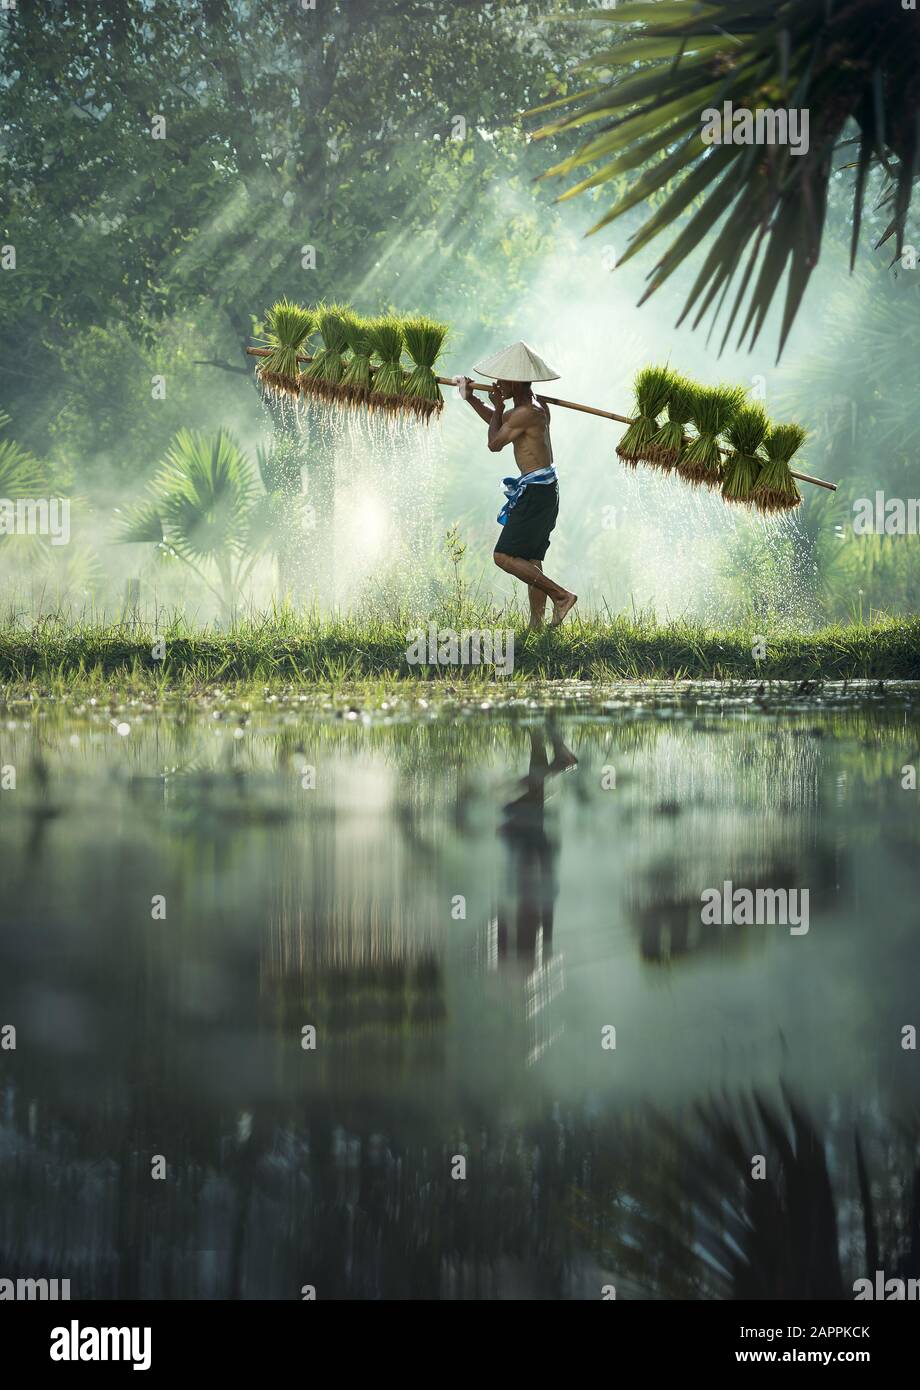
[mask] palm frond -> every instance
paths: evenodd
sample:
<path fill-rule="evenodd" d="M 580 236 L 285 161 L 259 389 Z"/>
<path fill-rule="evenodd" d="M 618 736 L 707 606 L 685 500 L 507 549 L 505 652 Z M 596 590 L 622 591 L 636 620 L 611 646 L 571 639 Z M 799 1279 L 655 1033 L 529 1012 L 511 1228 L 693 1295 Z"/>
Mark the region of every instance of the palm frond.
<path fill-rule="evenodd" d="M 46 485 L 46 470 L 34 457 L 30 452 L 12 440 L 2 440 L 0 444 L 0 497 L 12 499 L 34 496 L 42 492 Z"/>
<path fill-rule="evenodd" d="M 146 501 L 132 506 L 116 509 L 115 518 L 119 528 L 114 537 L 115 542 L 124 544 L 147 543 L 163 543 L 164 535 L 161 515 L 156 503 L 152 501 Z"/>
<path fill-rule="evenodd" d="M 595 125 L 599 130 L 544 176 L 580 176 L 563 198 L 594 189 L 634 168 L 641 171 L 634 187 L 612 205 L 591 230 L 598 231 L 658 189 L 668 186 L 668 198 L 633 236 L 622 263 L 687 214 L 687 223 L 649 274 L 648 299 L 724 220 L 682 314 L 699 305 L 694 327 L 711 311 L 713 324 L 724 313 L 741 324 L 739 343 L 756 343 L 785 276 L 786 286 L 778 349 L 783 350 L 820 255 L 833 154 L 856 127 L 858 151 L 855 163 L 851 263 L 855 260 L 869 173 L 878 166 L 887 172 L 890 222 L 881 241 L 895 239 L 895 260 L 901 255 L 920 154 L 920 28 L 913 13 L 899 4 L 880 6 L 876 0 L 850 0 L 846 5 L 820 0 L 730 0 L 707 4 L 662 0 L 571 16 L 611 28 L 619 41 L 579 65 L 600 74 L 595 88 L 569 99 L 569 109 L 558 115 L 558 101 L 539 109 L 554 115 L 535 135 L 557 138 Z M 722 110 L 727 101 L 735 112 L 809 110 L 809 137 L 794 154 L 788 144 L 705 144 L 701 137 L 704 109 Z M 746 255 L 747 265 L 732 293 L 729 288 Z"/>
<path fill-rule="evenodd" d="M 149 496 L 143 501 L 118 513 L 119 528 L 116 539 L 123 543 L 156 543 L 165 545 L 188 561 L 209 560 L 220 566 L 245 552 L 249 531 L 249 513 L 259 492 L 252 464 L 227 432 L 220 430 L 211 435 L 183 430 L 176 435 L 164 461 L 148 488 Z"/>

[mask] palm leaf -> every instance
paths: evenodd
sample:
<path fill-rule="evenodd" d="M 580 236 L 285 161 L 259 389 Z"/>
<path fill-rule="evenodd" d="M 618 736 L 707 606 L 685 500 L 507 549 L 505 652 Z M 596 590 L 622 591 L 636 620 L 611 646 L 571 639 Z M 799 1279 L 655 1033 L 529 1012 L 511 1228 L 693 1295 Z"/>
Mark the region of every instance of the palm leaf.
<path fill-rule="evenodd" d="M 29 452 L 13 440 L 2 440 L 0 444 L 0 497 L 12 499 L 36 496 L 44 490 L 46 485 L 46 470 Z"/>
<path fill-rule="evenodd" d="M 591 228 L 592 233 L 608 225 L 678 174 L 684 181 L 637 231 L 621 263 L 674 225 L 692 204 L 702 201 L 652 272 L 644 301 L 691 255 L 725 215 L 716 256 L 710 255 L 681 317 L 695 301 L 716 320 L 728 305 L 728 286 L 747 250 L 750 258 L 729 314 L 733 323 L 745 302 L 740 341 L 756 342 L 785 275 L 789 272 L 778 342 L 782 353 L 821 251 L 833 151 L 847 139 L 851 122 L 857 129 L 851 261 L 855 260 L 868 177 L 874 166 L 886 170 L 891 219 L 881 241 L 893 239 L 899 258 L 917 176 L 920 49 L 920 28 L 912 11 L 864 0 L 834 5 L 825 0 L 740 0 L 702 5 L 663 0 L 570 17 L 608 26 L 619 40 L 579 66 L 599 72 L 598 89 L 571 99 L 569 109 L 536 133 L 556 137 L 593 125 L 601 129 L 545 176 L 580 176 L 564 196 L 578 196 L 634 169 L 640 171 L 636 186 L 623 194 Z M 720 147 L 732 153 L 717 173 L 709 164 L 715 152 L 691 137 L 705 107 L 725 101 L 747 110 L 807 107 L 810 113 L 810 148 L 794 156 L 788 147 Z"/>
<path fill-rule="evenodd" d="M 114 538 L 117 543 L 162 543 L 164 539 L 162 520 L 156 503 L 148 501 L 136 505 L 116 510 L 116 519 L 120 527 Z"/>
<path fill-rule="evenodd" d="M 249 533 L 249 514 L 259 492 L 252 466 L 228 432 L 221 430 L 212 435 L 182 430 L 176 435 L 165 460 L 150 484 L 148 499 L 120 514 L 121 525 L 117 538 L 121 542 L 163 543 L 187 560 L 212 560 L 220 566 L 246 550 Z"/>

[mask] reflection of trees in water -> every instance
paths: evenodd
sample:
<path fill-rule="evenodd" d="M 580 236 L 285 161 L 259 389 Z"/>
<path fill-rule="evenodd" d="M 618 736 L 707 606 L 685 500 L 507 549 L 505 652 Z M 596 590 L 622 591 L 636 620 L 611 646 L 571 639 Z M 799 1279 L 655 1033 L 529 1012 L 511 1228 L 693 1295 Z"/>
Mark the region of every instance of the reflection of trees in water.
<path fill-rule="evenodd" d="M 7 1092 L 0 1131 L 0 1168 L 6 1200 L 0 1210 L 0 1258 L 6 1276 L 71 1277 L 75 1296 L 299 1298 L 302 1284 L 314 1284 L 319 1298 L 601 1297 L 602 1284 L 614 1283 L 619 1298 L 760 1299 L 852 1298 L 853 1281 L 882 1269 L 890 1279 L 920 1277 L 920 1179 L 915 1134 L 872 1118 L 860 1124 L 821 1121 L 792 1102 L 740 1096 L 710 1103 L 680 1120 L 637 1111 L 592 1120 L 554 1107 L 530 1123 L 498 1129 L 473 1114 L 447 1121 L 436 1136 L 410 1108 L 401 1118 L 401 1135 L 372 1096 L 358 1104 L 311 1100 L 308 1111 L 258 1109 L 229 1122 L 190 1099 L 158 1109 L 114 1114 L 111 1107 L 62 1118 L 45 1112 L 38 1128 Z M 170 1180 L 156 1184 L 149 1179 L 149 1153 L 168 1154 Z M 451 1157 L 467 1157 L 467 1180 L 451 1181 Z M 750 1177 L 755 1153 L 767 1160 L 764 1180 Z"/>
<path fill-rule="evenodd" d="M 66 727 L 43 731 L 41 771 L 4 804 L 6 842 L 22 856 L 20 900 L 30 932 L 0 939 L 6 1000 L 35 1022 L 41 1008 L 89 1030 L 73 1056 L 59 1039 L 34 1039 L 15 1055 L 16 1082 L 0 1133 L 0 1271 L 71 1278 L 81 1295 L 296 1297 L 302 1283 L 316 1283 L 320 1296 L 597 1296 L 602 1281 L 615 1282 L 622 1295 L 800 1297 L 786 1290 L 847 1288 L 872 1268 L 915 1269 L 914 1158 L 893 1127 L 870 1130 L 862 1179 L 850 1132 L 798 1114 L 725 1104 L 697 1126 L 653 1123 L 644 1112 L 596 1122 L 562 1113 L 499 1130 L 488 1104 L 455 1104 L 446 1054 L 445 921 L 431 910 L 476 841 L 479 810 L 495 811 L 494 774 L 524 769 L 543 717 L 492 713 L 384 726 L 266 714 L 262 737 L 205 736 L 199 722 L 152 721 L 124 740 L 70 750 Z M 601 817 L 631 855 L 624 890 L 646 957 L 655 960 L 750 936 L 738 926 L 697 941 L 687 919 L 702 886 L 806 884 L 830 892 L 840 871 L 823 850 L 814 805 L 842 764 L 861 813 L 875 796 L 892 844 L 915 856 L 916 838 L 895 801 L 907 731 L 855 710 L 821 725 L 851 738 L 828 758 L 806 715 L 772 731 L 734 714 L 701 725 L 588 712 L 562 724 L 582 764 L 570 794 L 583 830 Z M 505 839 L 506 909 L 536 982 L 524 1005 L 537 1010 L 552 929 L 554 830 L 524 801 L 525 816 Z M 342 803 L 334 781 L 305 805 L 296 774 L 301 760 L 365 776 L 382 764 L 385 792 L 374 809 Z M 304 1096 L 296 1040 L 301 1021 L 324 1028 L 333 1058 L 304 1103 L 285 1104 L 278 1095 Z M 127 922 L 125 907 L 152 876 L 172 904 L 166 924 Z M 87 810 L 100 807 L 119 835 L 88 857 Z M 770 1186 L 750 1184 L 743 1166 L 753 1151 L 767 1154 Z M 609 761 L 626 771 L 614 793 L 602 793 L 591 775 Z M 449 1156 L 464 1151 L 471 1164 L 466 1183 L 449 1181 Z M 437 1114 L 422 1080 L 449 1078 Z M 151 1154 L 166 1154 L 170 1180 L 150 1180 Z M 32 734 L 23 730 L 9 760 L 25 767 Z M 65 924 L 52 894 L 66 881 L 71 896 Z M 398 1073 L 404 1089 L 395 1101 L 386 1082 Z M 279 1026 L 292 1041 L 278 1052 Z"/>
<path fill-rule="evenodd" d="M 708 952 L 746 954 L 764 949 L 769 933 L 785 932 L 788 928 L 776 925 L 704 924 L 701 919 L 701 891 L 703 887 L 722 888 L 723 873 L 738 887 L 773 890 L 780 887 L 809 887 L 811 905 L 826 904 L 832 892 L 838 891 L 838 868 L 832 858 L 812 849 L 804 849 L 796 859 L 753 859 L 742 847 L 734 857 L 723 859 L 721 866 L 713 867 L 710 851 L 700 856 L 700 870 L 669 859 L 657 860 L 640 876 L 630 879 L 624 891 L 643 960 L 656 964 L 670 964 Z M 684 881 L 691 874 L 700 886 L 686 892 Z"/>

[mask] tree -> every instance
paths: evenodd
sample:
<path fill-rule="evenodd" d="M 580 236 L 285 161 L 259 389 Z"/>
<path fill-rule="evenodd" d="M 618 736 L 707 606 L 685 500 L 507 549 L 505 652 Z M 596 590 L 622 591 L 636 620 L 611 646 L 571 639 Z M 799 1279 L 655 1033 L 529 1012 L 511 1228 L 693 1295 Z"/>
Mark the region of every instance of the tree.
<path fill-rule="evenodd" d="M 251 463 L 229 434 L 221 430 L 211 436 L 181 430 L 149 488 L 146 501 L 123 510 L 118 540 L 123 543 L 147 543 L 156 545 L 164 558 L 182 562 L 219 601 L 224 619 L 232 619 L 246 582 L 273 535 L 271 496 L 260 495 Z"/>
<path fill-rule="evenodd" d="M 359 308 L 429 308 L 464 297 L 495 313 L 496 262 L 479 254 L 487 230 L 510 295 L 522 278 L 527 226 L 515 234 L 516 215 L 494 207 L 498 179 L 526 188 L 526 151 L 516 113 L 545 94 L 562 36 L 537 24 L 556 0 L 458 0 L 435 8 L 426 0 L 321 0 L 315 10 L 243 0 L 106 0 L 36 0 L 4 15 L 5 41 L 0 47 L 0 186 L 4 187 L 3 241 L 15 248 L 16 268 L 3 279 L 9 327 L 0 334 L 0 380 L 18 420 L 22 415 L 38 446 L 49 397 L 62 385 L 61 357 L 76 336 L 121 320 L 142 341 L 155 346 L 167 320 L 205 308 L 215 326 L 206 369 L 254 377 L 244 351 L 257 317 L 280 293 L 307 300 L 352 297 Z M 315 432 L 300 460 L 326 500 L 333 495 L 332 460 Z"/>
<path fill-rule="evenodd" d="M 851 267 L 858 247 L 867 181 L 873 168 L 885 170 L 888 217 L 881 241 L 894 240 L 896 259 L 901 256 L 917 165 L 920 122 L 920 32 L 916 15 L 900 5 L 861 0 L 838 6 L 823 0 L 716 0 L 703 5 L 661 0 L 581 16 L 616 31 L 617 44 L 593 55 L 583 66 L 595 70 L 596 80 L 562 105 L 574 106 L 537 132 L 557 138 L 564 132 L 601 122 L 600 130 L 549 173 L 583 175 L 566 196 L 597 188 L 626 173 L 642 172 L 591 230 L 597 230 L 660 191 L 668 195 L 633 237 L 622 264 L 693 208 L 679 235 L 653 267 L 644 300 L 653 294 L 719 224 L 680 318 L 696 310 L 695 326 L 712 308 L 714 322 L 728 301 L 733 278 L 739 273 L 722 346 L 741 313 L 739 344 L 757 339 L 785 271 L 789 271 L 779 342 L 780 354 L 820 255 L 833 158 L 844 145 L 854 147 Z M 773 140 L 751 143 L 744 124 L 757 109 L 804 110 L 810 117 L 805 146 Z M 731 144 L 708 116 L 724 118 L 725 102 L 733 108 Z"/>
<path fill-rule="evenodd" d="M 158 0 L 158 4 L 38 1 L 6 16 L 8 32 L 0 53 L 0 115 L 6 132 L 0 159 L 7 237 L 17 248 L 17 268 L 6 283 L 12 312 L 41 319 L 45 351 L 77 330 L 128 316 L 139 332 L 154 334 L 157 322 L 189 305 L 220 306 L 233 337 L 227 368 L 250 372 L 243 354 L 258 308 L 283 293 L 316 299 L 356 291 L 386 254 L 388 294 L 398 298 L 403 269 L 411 262 L 411 240 L 437 226 L 450 251 L 429 278 L 464 289 L 468 265 L 460 251 L 472 246 L 487 210 L 479 205 L 510 151 L 507 139 L 481 139 L 516 121 L 516 109 L 542 92 L 551 51 L 533 20 L 549 8 L 549 0 L 519 6 L 463 0 L 436 10 L 422 0 L 322 2 L 317 12 L 244 0 Z"/>

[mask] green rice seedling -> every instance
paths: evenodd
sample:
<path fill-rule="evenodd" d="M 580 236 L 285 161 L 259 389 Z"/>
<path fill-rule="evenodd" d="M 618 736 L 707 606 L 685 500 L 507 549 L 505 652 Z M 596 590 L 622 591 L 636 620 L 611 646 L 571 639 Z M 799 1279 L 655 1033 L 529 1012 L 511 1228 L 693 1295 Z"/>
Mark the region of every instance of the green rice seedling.
<path fill-rule="evenodd" d="M 427 422 L 432 414 L 439 413 L 443 408 L 443 396 L 433 368 L 442 350 L 448 331 L 447 325 L 422 316 L 405 319 L 403 326 L 403 334 L 406 350 L 414 365 L 405 386 L 408 407 L 418 418 Z"/>
<path fill-rule="evenodd" d="M 401 355 L 404 344 L 402 321 L 392 315 L 384 315 L 369 321 L 368 330 L 374 353 L 381 363 L 373 373 L 372 390 L 367 403 L 385 413 L 398 414 L 404 411 L 407 403 L 406 390 L 408 375 L 401 363 Z"/>
<path fill-rule="evenodd" d="M 792 510 L 801 503 L 801 494 L 789 468 L 791 458 L 801 446 L 808 432 L 798 424 L 776 425 L 770 432 L 765 443 L 766 460 L 756 481 L 752 498 L 755 506 L 764 513 Z"/>
<path fill-rule="evenodd" d="M 714 387 L 696 387 L 693 394 L 693 412 L 691 419 L 698 432 L 688 445 L 678 465 L 678 472 L 688 482 L 714 487 L 722 482 L 722 460 L 719 438 L 729 426 L 744 402 L 745 392 L 743 387 L 722 385 Z"/>
<path fill-rule="evenodd" d="M 345 324 L 352 312 L 345 306 L 336 304 L 328 305 L 322 304 L 316 308 L 316 326 L 323 342 L 301 377 L 301 385 L 304 393 L 331 402 L 339 402 L 343 399 L 342 383 L 345 372 L 344 354 L 347 347 Z"/>
<path fill-rule="evenodd" d="M 666 470 L 676 467 L 689 441 L 685 427 L 692 417 L 694 405 L 694 386 L 689 380 L 675 373 L 671 385 L 667 403 L 667 419 L 652 437 L 647 447 L 646 463 L 650 466 Z"/>
<path fill-rule="evenodd" d="M 723 466 L 722 496 L 727 501 L 741 503 L 751 503 L 754 488 L 764 462 L 762 447 L 770 429 L 769 418 L 760 404 L 743 405 L 725 431 L 727 441 L 731 450 Z"/>
<path fill-rule="evenodd" d="M 676 379 L 676 374 L 666 367 L 647 367 L 640 370 L 636 377 L 635 386 L 636 417 L 629 426 L 617 446 L 616 451 L 621 461 L 632 467 L 648 459 L 649 445 L 658 428 L 658 417 L 664 408 Z"/>
<path fill-rule="evenodd" d="M 350 354 L 341 383 L 341 392 L 343 399 L 353 406 L 364 405 L 368 400 L 372 387 L 371 359 L 373 348 L 368 319 L 350 313 L 343 318 L 345 341 Z"/>
<path fill-rule="evenodd" d="M 257 372 L 260 382 L 266 389 L 297 399 L 300 392 L 300 368 L 297 357 L 304 354 L 304 344 L 317 325 L 313 311 L 281 297 L 267 312 L 264 319 L 262 340 L 270 350 L 269 355 L 262 360 Z"/>

